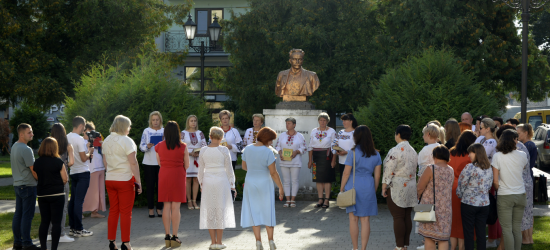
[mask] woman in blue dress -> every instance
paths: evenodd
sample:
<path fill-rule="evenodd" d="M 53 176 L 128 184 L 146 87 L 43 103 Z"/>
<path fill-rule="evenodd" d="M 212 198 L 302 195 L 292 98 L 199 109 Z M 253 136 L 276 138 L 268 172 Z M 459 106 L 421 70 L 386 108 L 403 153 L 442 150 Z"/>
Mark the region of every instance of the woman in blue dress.
<path fill-rule="evenodd" d="M 269 245 L 271 250 L 277 249 L 273 239 L 274 226 L 276 225 L 275 212 L 275 194 L 273 180 L 279 189 L 279 199 L 283 200 L 284 190 L 279 175 L 276 169 L 274 151 L 269 147 L 277 136 L 276 132 L 268 127 L 264 127 L 257 134 L 257 142 L 246 147 L 243 152 L 242 157 L 242 166 L 243 170 L 247 171 L 243 192 L 243 198 L 241 214 L 241 228 L 252 227 L 256 240 L 256 250 L 263 250 L 260 231 L 260 226 L 264 225 L 268 234 Z"/>
<path fill-rule="evenodd" d="M 353 249 L 358 249 L 358 239 L 359 231 L 358 222 L 361 221 L 361 249 L 366 250 L 370 234 L 370 226 L 369 217 L 378 214 L 376 193 L 380 180 L 382 161 L 380 155 L 375 148 L 370 129 L 366 126 L 362 125 L 356 128 L 353 137 L 356 145 L 349 151 L 346 159 L 344 173 L 342 179 L 341 188 L 340 192 L 347 191 L 355 187 L 356 193 L 356 204 L 346 208 L 346 212 L 349 214 L 350 228 L 350 233 L 353 245 Z M 355 174 L 353 170 L 353 162 L 355 158 Z M 355 185 L 353 179 L 355 175 Z"/>

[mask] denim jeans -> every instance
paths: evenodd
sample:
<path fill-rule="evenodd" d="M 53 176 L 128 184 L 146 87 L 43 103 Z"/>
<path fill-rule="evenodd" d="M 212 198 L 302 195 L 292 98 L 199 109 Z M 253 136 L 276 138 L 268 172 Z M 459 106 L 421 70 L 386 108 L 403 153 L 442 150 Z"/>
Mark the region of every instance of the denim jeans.
<path fill-rule="evenodd" d="M 69 223 L 70 229 L 78 230 L 79 231 L 83 229 L 82 221 L 83 205 L 86 194 L 89 186 L 90 178 L 90 172 L 84 172 L 70 175 L 71 179 L 71 196 L 68 208 L 69 219 Z"/>
<path fill-rule="evenodd" d="M 16 206 L 14 215 L 12 223 L 12 229 L 14 237 L 14 246 L 29 246 L 33 245 L 31 237 L 30 238 L 31 224 L 35 213 L 36 199 L 37 195 L 36 186 L 14 186 L 15 193 L 16 197 Z"/>

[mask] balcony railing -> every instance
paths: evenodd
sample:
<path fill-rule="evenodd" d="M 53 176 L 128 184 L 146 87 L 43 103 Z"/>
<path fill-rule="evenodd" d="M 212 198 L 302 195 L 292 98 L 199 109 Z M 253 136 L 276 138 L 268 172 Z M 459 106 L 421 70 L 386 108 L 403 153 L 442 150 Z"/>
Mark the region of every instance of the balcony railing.
<path fill-rule="evenodd" d="M 183 52 L 189 49 L 188 45 L 189 45 L 185 32 L 165 32 L 165 42 L 164 47 L 166 52 Z M 200 37 L 196 36 L 192 43 L 193 46 L 200 46 L 201 42 L 204 41 L 206 47 L 210 45 L 210 41 L 209 37 Z M 220 40 L 216 43 L 216 47 L 212 51 L 218 51 L 223 52 L 223 38 L 220 34 Z M 190 52 L 194 52 L 191 49 Z"/>

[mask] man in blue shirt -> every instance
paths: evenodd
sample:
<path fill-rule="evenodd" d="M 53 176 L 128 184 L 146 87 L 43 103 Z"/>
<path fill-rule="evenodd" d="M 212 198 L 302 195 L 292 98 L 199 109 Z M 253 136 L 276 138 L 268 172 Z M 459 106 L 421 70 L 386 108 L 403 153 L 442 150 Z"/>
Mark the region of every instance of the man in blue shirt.
<path fill-rule="evenodd" d="M 33 139 L 33 134 L 32 127 L 28 124 L 22 123 L 16 128 L 20 139 L 12 145 L 10 158 L 16 198 L 16 205 L 15 212 L 12 223 L 12 229 L 14 237 L 14 244 L 13 249 L 32 250 L 41 248 L 34 245 L 30 236 L 31 224 L 34 217 L 37 193 L 36 189 L 37 181 L 33 175 L 34 155 L 32 149 L 26 145 Z"/>

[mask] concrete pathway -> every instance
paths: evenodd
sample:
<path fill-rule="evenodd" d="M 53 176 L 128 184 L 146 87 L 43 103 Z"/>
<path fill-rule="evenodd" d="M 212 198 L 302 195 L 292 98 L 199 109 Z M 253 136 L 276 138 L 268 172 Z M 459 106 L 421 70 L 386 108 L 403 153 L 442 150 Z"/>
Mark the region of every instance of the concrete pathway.
<path fill-rule="evenodd" d="M 8 186 L 13 185 L 13 179 L 12 177 L 8 177 L 6 178 L 0 178 L 0 186 Z"/>

